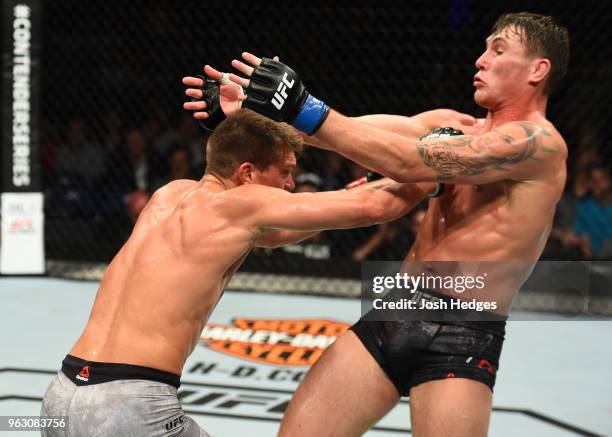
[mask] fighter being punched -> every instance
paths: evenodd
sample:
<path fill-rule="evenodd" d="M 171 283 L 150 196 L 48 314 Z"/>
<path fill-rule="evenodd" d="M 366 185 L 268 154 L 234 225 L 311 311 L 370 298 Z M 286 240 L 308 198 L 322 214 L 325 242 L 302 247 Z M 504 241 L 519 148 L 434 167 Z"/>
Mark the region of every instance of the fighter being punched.
<path fill-rule="evenodd" d="M 503 14 L 494 25 L 482 55 L 476 60 L 474 82 L 476 103 L 487 110 L 486 118 L 477 121 L 448 111 L 434 111 L 412 118 L 384 115 L 349 118 L 329 108 L 324 102 L 309 94 L 293 69 L 273 59 L 261 59 L 246 52 L 231 64 L 246 77 L 231 74 L 230 79 L 243 87 L 242 105 L 276 120 L 288 122 L 308 136 L 307 143 L 342 154 L 365 167 L 401 182 L 434 181 L 445 184 L 442 196 L 431 199 L 419 235 L 407 254 L 406 261 L 498 261 L 489 272 L 487 298 L 497 301 L 499 316 L 509 312 L 514 296 L 543 249 L 551 229 L 554 210 L 565 186 L 567 148 L 563 138 L 546 116 L 548 98 L 566 73 L 569 54 L 569 33 L 550 17 L 527 13 Z M 488 428 L 494 382 L 505 331 L 504 321 L 436 323 L 432 321 L 410 322 L 372 322 L 361 320 L 322 355 L 299 387 L 282 421 L 281 436 L 359 436 L 394 406 L 400 395 L 409 395 L 413 436 L 485 436 Z M 424 137 L 433 119 L 436 126 L 450 126 L 463 131 L 464 135 Z M 184 108 L 195 111 L 194 117 L 205 119 L 206 102 L 187 102 Z M 200 82 L 194 77 L 184 79 L 189 95 L 198 99 Z M 424 290 L 424 294 L 444 300 L 449 290 Z M 220 73 L 207 65 L 205 72 L 210 78 L 219 79 Z"/>

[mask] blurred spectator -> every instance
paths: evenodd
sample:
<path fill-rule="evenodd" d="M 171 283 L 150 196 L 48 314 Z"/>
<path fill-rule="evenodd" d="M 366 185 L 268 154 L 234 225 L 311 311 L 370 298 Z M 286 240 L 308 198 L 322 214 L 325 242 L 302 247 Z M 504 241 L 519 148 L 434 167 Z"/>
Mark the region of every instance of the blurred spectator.
<path fill-rule="evenodd" d="M 106 167 L 105 177 L 107 184 L 113 191 L 122 193 L 124 195 L 133 191 L 140 191 L 151 192 L 155 181 L 165 173 L 165 165 L 157 152 L 151 148 L 148 141 L 142 130 L 138 128 L 132 128 L 125 134 L 125 143 L 109 156 Z"/>
<path fill-rule="evenodd" d="M 567 186 L 556 208 L 553 228 L 542 255 L 542 259 L 555 260 L 577 260 L 593 257 L 588 234 L 578 235 L 575 230 L 576 218 L 576 210 L 579 203 L 584 200 L 591 190 L 591 175 L 593 167 L 603 160 L 599 155 L 597 146 L 601 138 L 600 132 L 595 124 L 587 122 L 581 126 L 577 149 L 569 161 L 574 164 L 568 169 L 568 179 Z"/>
<path fill-rule="evenodd" d="M 165 156 L 173 145 L 177 144 L 181 144 L 182 139 L 180 134 L 176 127 L 175 123 L 170 119 L 166 113 L 159 111 L 154 119 L 149 122 L 154 125 L 155 129 L 158 133 L 155 137 L 149 138 L 152 140 L 153 148 L 160 156 Z"/>
<path fill-rule="evenodd" d="M 106 170 L 104 176 L 100 182 L 107 195 L 105 202 L 104 214 L 108 216 L 114 216 L 113 220 L 123 221 L 128 215 L 127 206 L 130 193 L 138 191 L 151 193 L 157 180 L 166 173 L 166 166 L 162 159 L 151 147 L 143 131 L 138 128 L 131 128 L 124 136 L 125 142 L 107 157 Z"/>
<path fill-rule="evenodd" d="M 395 261 L 403 259 L 407 252 L 414 242 L 421 225 L 425 216 L 425 209 L 417 209 L 408 215 L 395 221 L 378 225 L 374 234 L 358 248 L 353 251 L 352 256 L 353 260 L 360 263 L 367 260 L 371 260 L 382 261 L 382 260 Z"/>
<path fill-rule="evenodd" d="M 586 168 L 585 169 L 576 170 L 576 171 L 570 178 L 569 184 L 570 188 L 565 191 L 557 206 L 557 219 L 560 226 L 566 228 L 572 228 L 575 220 L 575 210 L 579 201 L 585 198 L 591 189 L 591 178 L 590 169 Z"/>
<path fill-rule="evenodd" d="M 99 145 L 89 140 L 89 137 L 85 123 L 81 118 L 76 117 L 69 120 L 65 133 L 65 137 L 57 149 L 55 158 L 53 158 L 53 147 L 49 137 L 43 138 L 45 158 L 51 160 L 53 167 L 48 169 L 46 182 L 49 195 L 49 214 L 54 215 L 88 217 L 94 214 L 98 208 L 94 188 L 94 182 L 104 171 L 104 152 Z"/>
<path fill-rule="evenodd" d="M 166 165 L 157 153 L 152 149 L 144 131 L 139 128 L 131 128 L 124 135 L 124 141 L 107 159 L 105 175 L 100 182 L 107 195 L 104 205 L 104 217 L 100 224 L 101 227 L 110 227 L 118 231 L 111 237 L 105 237 L 112 239 L 111 245 L 116 251 L 125 241 L 131 232 L 133 225 L 154 187 L 155 182 L 166 173 Z"/>
<path fill-rule="evenodd" d="M 588 236 L 576 234 L 575 230 L 576 210 L 578 203 L 586 197 L 591 188 L 591 179 L 589 169 L 577 164 L 575 173 L 569 173 L 569 186 L 562 196 L 556 208 L 553 228 L 542 255 L 542 259 L 555 260 L 577 260 L 591 257 L 592 255 Z M 580 159 L 581 153 L 576 162 L 590 162 L 590 151 L 587 159 Z"/>
<path fill-rule="evenodd" d="M 591 195 L 579 201 L 576 208 L 576 218 L 574 230 L 577 235 L 585 235 L 589 237 L 590 244 L 590 248 L 594 257 L 599 258 L 605 255 L 603 249 L 607 251 L 612 239 L 612 179 L 609 168 L 602 165 L 598 165 L 591 170 Z"/>
<path fill-rule="evenodd" d="M 174 180 L 183 179 L 191 179 L 195 180 L 199 178 L 196 176 L 192 166 L 191 150 L 183 146 L 178 146 L 178 145 L 171 148 L 169 152 L 168 159 L 169 174 L 166 177 L 160 178 L 154 184 L 152 191 L 154 191 L 166 184 Z"/>
<path fill-rule="evenodd" d="M 69 120 L 64 141 L 60 145 L 55 162 L 55 172 L 58 177 L 75 176 L 89 183 L 93 181 L 103 173 L 104 169 L 104 152 L 99 145 L 89 140 L 86 124 L 81 118 L 76 117 Z"/>

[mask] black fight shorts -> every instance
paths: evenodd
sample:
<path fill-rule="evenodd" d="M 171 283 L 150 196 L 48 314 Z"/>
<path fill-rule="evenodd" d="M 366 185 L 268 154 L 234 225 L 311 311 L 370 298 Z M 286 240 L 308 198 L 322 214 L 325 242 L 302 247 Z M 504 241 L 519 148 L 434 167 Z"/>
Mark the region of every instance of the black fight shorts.
<path fill-rule="evenodd" d="M 364 316 L 350 328 L 357 336 L 390 379 L 402 396 L 407 396 L 411 388 L 424 382 L 449 378 L 466 378 L 482 382 L 493 390 L 505 333 L 505 321 L 471 321 L 467 320 L 437 321 L 418 320 L 402 321 L 376 321 L 364 320 Z"/>

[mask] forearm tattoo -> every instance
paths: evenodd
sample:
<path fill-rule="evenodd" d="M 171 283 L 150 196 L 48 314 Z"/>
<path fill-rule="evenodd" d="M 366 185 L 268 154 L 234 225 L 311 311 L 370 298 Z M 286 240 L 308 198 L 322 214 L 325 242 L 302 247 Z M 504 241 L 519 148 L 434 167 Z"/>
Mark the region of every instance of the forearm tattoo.
<path fill-rule="evenodd" d="M 505 166 L 509 164 L 515 164 L 531 159 L 540 161 L 534 155 L 538 150 L 551 153 L 557 153 L 554 149 L 543 147 L 541 143 L 541 135 L 550 136 L 550 132 L 543 130 L 535 124 L 524 122 L 519 123 L 526 135 L 517 138 L 496 129 L 478 138 L 471 136 L 445 137 L 434 140 L 428 140 L 417 143 L 417 149 L 424 163 L 437 172 L 439 181 L 447 181 L 459 177 L 478 175 L 490 170 L 505 172 L 511 172 Z"/>

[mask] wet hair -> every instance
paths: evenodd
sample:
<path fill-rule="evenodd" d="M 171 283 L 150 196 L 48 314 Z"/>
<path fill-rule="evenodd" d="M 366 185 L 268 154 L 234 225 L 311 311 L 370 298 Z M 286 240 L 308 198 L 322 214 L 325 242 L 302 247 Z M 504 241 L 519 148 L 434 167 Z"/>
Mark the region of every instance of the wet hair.
<path fill-rule="evenodd" d="M 226 178 L 230 178 L 242 162 L 250 162 L 262 171 L 272 164 L 279 163 L 291 150 L 297 155 L 302 151 L 303 141 L 297 130 L 286 124 L 276 122 L 250 110 L 241 110 L 221 122 L 208 139 L 206 150 L 207 172 Z"/>
<path fill-rule="evenodd" d="M 569 60 L 570 46 L 569 34 L 567 28 L 559 24 L 550 16 L 524 12 L 518 13 L 508 13 L 501 15 L 492 27 L 491 34 L 496 34 L 513 27 L 520 34 L 521 40 L 527 51 L 528 56 L 548 58 L 551 63 L 551 68 L 545 88 L 545 92 L 549 94 L 557 88 L 566 74 Z"/>

